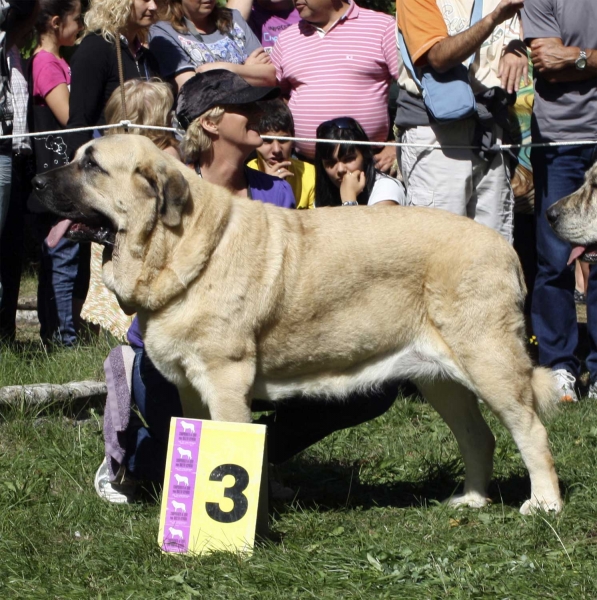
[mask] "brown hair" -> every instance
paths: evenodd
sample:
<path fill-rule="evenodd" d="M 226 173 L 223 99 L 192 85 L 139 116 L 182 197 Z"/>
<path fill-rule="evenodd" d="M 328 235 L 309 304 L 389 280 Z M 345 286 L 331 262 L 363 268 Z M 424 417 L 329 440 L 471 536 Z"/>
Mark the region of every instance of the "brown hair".
<path fill-rule="evenodd" d="M 181 33 L 190 33 L 185 22 L 182 4 L 182 0 L 168 0 L 164 18 L 171 23 L 174 29 Z M 227 34 L 232 30 L 233 24 L 233 18 L 231 10 L 216 4 L 210 16 L 214 21 L 216 27 L 221 34 Z"/>

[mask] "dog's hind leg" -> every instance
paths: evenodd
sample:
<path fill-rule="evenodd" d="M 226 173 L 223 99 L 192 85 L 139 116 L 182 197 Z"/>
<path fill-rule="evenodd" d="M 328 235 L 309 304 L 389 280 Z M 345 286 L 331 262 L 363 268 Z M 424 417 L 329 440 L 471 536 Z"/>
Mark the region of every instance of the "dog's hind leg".
<path fill-rule="evenodd" d="M 531 483 L 531 498 L 525 502 L 521 508 L 521 513 L 527 514 L 537 509 L 560 511 L 562 506 L 557 477 L 546 431 L 537 414 L 537 410 L 545 409 L 551 400 L 555 404 L 555 387 L 550 374 L 544 369 L 533 369 L 529 358 L 521 345 L 511 344 L 509 351 L 506 344 L 486 346 L 479 339 L 477 359 L 469 361 L 466 367 L 479 396 L 496 415 L 511 434 L 521 454 L 523 461 L 529 472 Z"/>
<path fill-rule="evenodd" d="M 520 512 L 527 515 L 537 509 L 559 512 L 563 508 L 553 459 L 549 446 L 547 433 L 534 408 L 533 395 L 534 391 L 532 383 L 535 377 L 526 376 L 524 389 L 516 391 L 508 388 L 512 386 L 491 386 L 489 390 L 479 390 L 481 396 L 489 407 L 498 417 L 511 434 L 521 454 L 523 461 L 529 472 L 531 483 L 531 498 L 523 503 Z"/>
<path fill-rule="evenodd" d="M 430 382 L 418 382 L 417 385 L 427 400 L 438 412 L 447 424 L 455 436 L 465 464 L 465 481 L 463 493 L 453 496 L 445 501 L 450 505 L 457 506 L 463 505 L 478 508 L 488 504 L 487 492 L 493 469 L 493 455 L 495 444 L 494 437 L 480 412 L 475 394 L 458 382 L 443 380 L 437 380 Z"/>

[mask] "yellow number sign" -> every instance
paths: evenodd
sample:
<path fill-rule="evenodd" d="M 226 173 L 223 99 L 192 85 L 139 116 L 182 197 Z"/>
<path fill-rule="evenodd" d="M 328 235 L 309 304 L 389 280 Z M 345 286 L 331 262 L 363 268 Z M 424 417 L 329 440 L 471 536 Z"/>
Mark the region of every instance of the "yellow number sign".
<path fill-rule="evenodd" d="M 251 552 L 254 544 L 260 496 L 262 488 L 266 426 L 260 425 L 218 422 L 195 419 L 173 418 L 171 422 L 158 540 L 162 551 L 167 552 L 202 554 L 219 550 Z"/>

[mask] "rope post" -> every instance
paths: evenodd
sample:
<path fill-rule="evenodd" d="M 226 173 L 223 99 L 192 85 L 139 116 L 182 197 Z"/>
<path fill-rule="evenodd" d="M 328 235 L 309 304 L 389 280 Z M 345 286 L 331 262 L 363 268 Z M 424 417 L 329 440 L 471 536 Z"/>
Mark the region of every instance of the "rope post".
<path fill-rule="evenodd" d="M 122 108 L 122 121 L 128 121 L 127 116 L 125 96 L 124 83 L 124 79 L 122 59 L 121 42 L 120 35 L 118 32 L 115 36 L 115 44 L 117 57 L 118 73 L 119 77 Z M 125 133 L 129 133 L 128 125 L 125 123 L 124 128 Z"/>

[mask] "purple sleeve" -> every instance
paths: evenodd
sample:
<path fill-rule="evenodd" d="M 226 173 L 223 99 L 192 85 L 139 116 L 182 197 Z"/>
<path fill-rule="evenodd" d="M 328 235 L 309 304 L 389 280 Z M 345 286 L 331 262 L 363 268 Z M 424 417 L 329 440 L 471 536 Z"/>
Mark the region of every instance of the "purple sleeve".
<path fill-rule="evenodd" d="M 289 183 L 281 179 L 256 170 L 245 167 L 245 174 L 248 181 L 252 199 L 268 203 L 285 208 L 295 208 L 296 203 L 292 189 Z"/>
<path fill-rule="evenodd" d="M 130 345 L 134 348 L 143 348 L 144 344 L 141 333 L 138 321 L 138 317 L 136 315 L 128 330 L 127 335 L 127 339 Z"/>
<path fill-rule="evenodd" d="M 286 208 L 296 208 L 296 202 L 292 188 L 287 181 L 281 180 L 282 185 L 280 187 L 280 202 L 279 206 Z"/>

